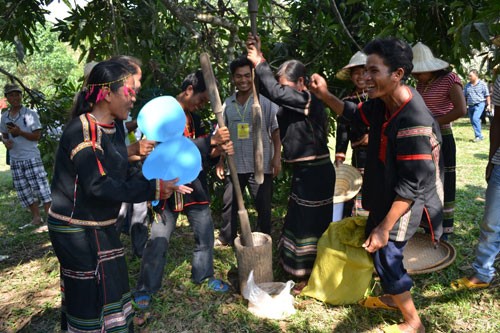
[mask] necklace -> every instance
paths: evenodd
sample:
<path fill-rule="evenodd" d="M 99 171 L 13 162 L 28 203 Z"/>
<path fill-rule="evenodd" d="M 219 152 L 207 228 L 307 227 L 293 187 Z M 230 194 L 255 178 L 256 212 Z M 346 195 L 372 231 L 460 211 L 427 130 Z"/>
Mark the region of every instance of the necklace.
<path fill-rule="evenodd" d="M 365 103 L 368 99 L 368 95 L 365 93 L 364 89 L 361 94 L 360 96 L 356 90 L 356 96 L 358 100 L 360 103 L 364 101 L 361 99 L 364 99 Z"/>

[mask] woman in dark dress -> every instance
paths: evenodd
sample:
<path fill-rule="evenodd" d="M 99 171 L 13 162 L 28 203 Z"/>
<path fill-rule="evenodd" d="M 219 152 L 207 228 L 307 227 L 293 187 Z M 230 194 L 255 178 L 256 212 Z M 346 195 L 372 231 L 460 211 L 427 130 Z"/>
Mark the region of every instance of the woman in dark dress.
<path fill-rule="evenodd" d="M 284 270 L 300 280 L 306 280 L 310 274 L 316 257 L 318 240 L 327 228 L 332 218 L 332 206 L 335 182 L 335 173 L 327 145 L 328 137 L 328 118 L 322 102 L 307 90 L 308 79 L 304 64 L 294 59 L 282 64 L 277 73 L 278 82 L 260 51 L 260 40 L 250 35 L 247 41 L 248 58 L 253 62 L 261 93 L 279 106 L 277 116 L 283 149 L 283 157 L 286 162 L 291 164 L 293 170 L 291 191 L 288 205 L 288 209 L 279 245 L 280 253 L 280 262 Z M 299 283 L 297 289 L 302 289 L 305 283 Z"/>
<path fill-rule="evenodd" d="M 352 159 L 351 164 L 359 170 L 361 174 L 364 174 L 364 168 L 366 163 L 368 143 L 368 137 L 369 127 L 362 123 L 350 123 L 341 117 L 337 117 L 337 127 L 335 153 L 335 165 L 338 166 L 344 163 L 348 146 L 350 141 L 352 149 Z M 343 101 L 349 101 L 358 104 L 364 102 L 368 99 L 366 92 L 366 84 L 364 80 L 364 76 L 366 60 L 366 55 L 359 50 L 351 58 L 348 65 L 344 66 L 335 76 L 342 80 L 350 80 L 354 86 L 353 92 L 343 98 Z M 358 216 L 368 216 L 368 212 L 362 208 L 362 194 L 361 190 L 354 198 L 344 203 L 343 217 Z"/>
<path fill-rule="evenodd" d="M 96 65 L 90 74 L 83 90 L 78 93 L 72 112 L 72 118 L 65 128 L 58 148 L 52 185 L 52 205 L 49 211 L 48 224 L 52 244 L 61 266 L 62 315 L 61 320 L 61 329 L 71 332 L 133 332 L 131 298 L 124 250 L 114 225 L 122 202 L 138 202 L 168 198 L 176 188 L 183 193 L 191 189 L 174 187 L 175 181 L 146 180 L 140 172 L 130 169 L 127 160 L 127 150 L 123 138 L 115 129 L 114 120 L 125 120 L 135 100 L 134 79 L 124 66 L 112 61 L 105 61 Z"/>

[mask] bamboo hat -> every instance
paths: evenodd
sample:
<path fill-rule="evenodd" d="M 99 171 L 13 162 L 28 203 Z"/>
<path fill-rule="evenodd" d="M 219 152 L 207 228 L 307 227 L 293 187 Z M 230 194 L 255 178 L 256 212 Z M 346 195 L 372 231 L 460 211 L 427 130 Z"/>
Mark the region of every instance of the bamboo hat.
<path fill-rule="evenodd" d="M 357 51 L 351 58 L 348 64 L 349 65 L 344 66 L 338 73 L 337 71 L 336 77 L 341 80 L 350 80 L 350 76 L 351 70 L 353 67 L 364 66 L 366 65 L 366 55 L 360 51 Z"/>
<path fill-rule="evenodd" d="M 333 202 L 338 203 L 345 202 L 351 199 L 360 191 L 362 184 L 362 175 L 356 168 L 346 164 L 342 164 L 336 167 L 335 166 L 336 177 Z"/>
<path fill-rule="evenodd" d="M 413 55 L 413 68 L 412 73 L 417 73 L 432 72 L 444 69 L 449 67 L 449 63 L 442 60 L 434 57 L 429 47 L 425 45 L 419 42 L 412 47 Z"/>

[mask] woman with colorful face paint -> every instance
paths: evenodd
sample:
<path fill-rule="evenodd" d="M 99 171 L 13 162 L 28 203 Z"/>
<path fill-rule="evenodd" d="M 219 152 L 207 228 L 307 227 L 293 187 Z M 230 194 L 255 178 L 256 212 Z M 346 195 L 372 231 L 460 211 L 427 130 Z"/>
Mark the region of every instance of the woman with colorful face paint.
<path fill-rule="evenodd" d="M 189 192 L 188 188 L 175 186 L 175 181 L 147 180 L 139 173 L 131 173 L 128 165 L 127 150 L 122 136 L 117 134 L 114 120 L 125 120 L 135 101 L 135 86 L 133 77 L 126 67 L 113 61 L 103 61 L 93 68 L 82 91 L 78 93 L 72 111 L 72 118 L 65 128 L 58 148 L 52 184 L 52 202 L 48 219 L 49 233 L 53 247 L 61 266 L 62 313 L 61 328 L 70 332 L 109 332 L 128 332 L 133 330 L 132 318 L 133 314 L 127 268 L 121 243 L 115 225 L 119 210 L 122 202 L 138 202 L 168 198 L 174 190 Z"/>
<path fill-rule="evenodd" d="M 444 201 L 443 224 L 443 235 L 442 239 L 447 239 L 449 235 L 453 233 L 455 199 L 456 189 L 456 147 L 451 123 L 457 119 L 465 115 L 467 111 L 461 80 L 456 73 L 445 70 L 450 66 L 447 62 L 434 57 L 430 49 L 425 45 L 419 42 L 412 48 L 414 57 L 413 62 L 414 67 L 412 73 L 417 80 L 417 84 L 416 89 L 422 96 L 426 104 L 439 124 L 442 136 L 442 148 L 444 167 Z M 430 212 L 432 218 L 432 212 Z"/>
<path fill-rule="evenodd" d="M 359 302 L 364 307 L 400 310 L 405 322 L 384 328 L 385 332 L 425 332 L 425 328 L 419 317 L 410 292 L 413 283 L 403 264 L 403 252 L 406 244 L 419 227 L 425 207 L 435 207 L 436 211 L 442 210 L 443 196 L 442 180 L 443 176 L 440 154 L 440 145 L 441 137 L 438 124 L 417 91 L 404 84 L 413 69 L 411 47 L 406 43 L 394 38 L 373 40 L 363 50 L 367 57 L 365 78 L 369 100 L 358 105 L 340 100 L 328 91 L 325 79 L 316 73 L 311 78 L 311 90 L 331 108 L 334 112 L 352 122 L 363 122 L 370 127 L 367 163 L 365 169 L 363 188 L 363 207 L 370 211 L 366 227 L 366 240 L 363 246 L 371 255 L 385 295 L 378 297 L 369 297 Z M 434 222 L 433 236 L 436 241 L 442 234 L 442 222 L 438 217 Z"/>

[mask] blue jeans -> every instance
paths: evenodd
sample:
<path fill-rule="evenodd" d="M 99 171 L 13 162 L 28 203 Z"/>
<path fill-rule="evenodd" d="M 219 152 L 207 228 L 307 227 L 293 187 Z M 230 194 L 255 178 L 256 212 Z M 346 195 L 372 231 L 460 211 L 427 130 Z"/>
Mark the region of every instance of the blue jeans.
<path fill-rule="evenodd" d="M 468 106 L 469 117 L 474 131 L 475 138 L 479 138 L 483 139 L 483 136 L 481 132 L 481 116 L 484 110 L 485 106 L 485 102 L 482 102 L 477 104 Z"/>
<path fill-rule="evenodd" d="M 498 204 L 500 201 L 500 165 L 495 165 L 488 183 L 486 194 L 485 213 L 482 221 L 480 225 L 480 233 L 479 242 L 476 248 L 476 258 L 472 265 L 475 272 L 475 277 L 484 282 L 490 283 L 496 273 L 493 265 L 496 257 L 500 250 L 500 205 Z"/>
<path fill-rule="evenodd" d="M 151 222 L 151 230 L 150 237 L 143 251 L 140 274 L 134 295 L 151 294 L 157 292 L 161 286 L 169 241 L 171 234 L 175 228 L 178 212 L 172 212 L 167 205 L 160 216 Z M 214 275 L 213 261 L 214 229 L 210 209 L 208 205 L 196 205 L 185 206 L 183 211 L 187 216 L 189 222 L 193 230 L 195 241 L 195 248 L 193 252 L 192 267 L 192 279 L 194 283 L 199 284 Z"/>

